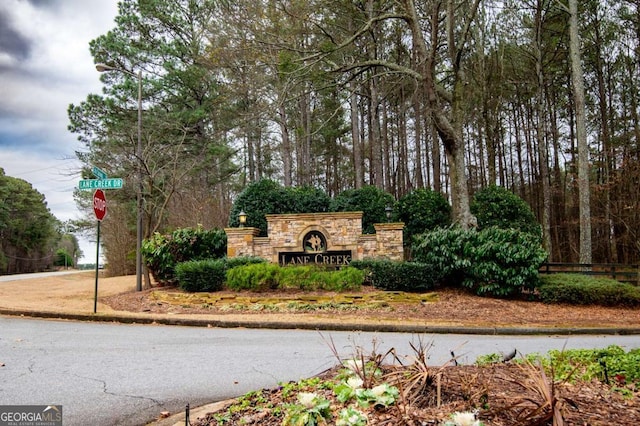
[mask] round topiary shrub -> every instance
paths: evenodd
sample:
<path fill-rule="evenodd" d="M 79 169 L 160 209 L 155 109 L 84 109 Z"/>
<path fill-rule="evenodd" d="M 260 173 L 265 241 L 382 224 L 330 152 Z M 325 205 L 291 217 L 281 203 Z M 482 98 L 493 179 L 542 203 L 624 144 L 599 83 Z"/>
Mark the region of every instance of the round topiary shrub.
<path fill-rule="evenodd" d="M 275 214 L 288 212 L 288 197 L 283 187 L 279 184 L 271 180 L 263 179 L 262 180 L 249 184 L 238 196 L 235 201 L 230 212 L 229 223 L 230 228 L 239 226 L 239 212 L 244 211 L 247 215 L 247 220 L 246 225 L 252 227 L 259 228 L 261 236 L 267 236 L 267 224 L 265 214 Z"/>
<path fill-rule="evenodd" d="M 266 179 L 262 180 L 249 184 L 238 196 L 233 205 L 230 213 L 229 222 L 230 227 L 239 227 L 239 212 L 244 211 L 247 215 L 247 226 L 258 228 L 261 236 L 267 236 L 267 227 L 266 214 L 306 213 L 325 212 L 329 210 L 330 200 L 326 193 L 320 189 L 309 186 L 297 187 L 284 187 L 273 181 Z"/>
<path fill-rule="evenodd" d="M 367 234 L 371 234 L 375 233 L 374 223 L 383 223 L 387 221 L 385 208 L 388 206 L 393 206 L 395 203 L 394 197 L 390 194 L 374 186 L 366 186 L 359 189 L 353 189 L 347 190 L 337 195 L 331 202 L 330 211 L 337 212 L 363 211 L 363 233 Z"/>
<path fill-rule="evenodd" d="M 503 187 L 492 185 L 477 192 L 474 196 L 470 206 L 471 212 L 477 217 L 479 230 L 484 229 L 494 226 L 503 229 L 515 229 L 536 235 L 541 236 L 541 228 L 533 212 L 528 204 L 519 197 Z"/>
<path fill-rule="evenodd" d="M 419 234 L 439 228 L 448 227 L 451 223 L 451 206 L 445 197 L 441 193 L 428 189 L 418 189 L 409 193 L 398 200 L 396 217 L 399 220 L 404 223 L 404 240 L 406 245 L 410 244 L 413 236 Z"/>

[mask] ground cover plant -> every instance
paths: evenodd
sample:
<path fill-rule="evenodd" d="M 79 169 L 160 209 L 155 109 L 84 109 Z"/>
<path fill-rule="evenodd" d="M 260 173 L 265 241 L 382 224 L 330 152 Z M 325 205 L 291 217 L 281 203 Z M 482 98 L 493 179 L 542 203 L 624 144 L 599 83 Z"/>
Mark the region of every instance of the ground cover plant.
<path fill-rule="evenodd" d="M 316 377 L 281 384 L 275 388 L 251 392 L 227 403 L 225 407 L 191 423 L 198 426 L 254 424 L 267 425 L 436 425 L 440 426 L 587 425 L 639 424 L 640 418 L 638 349 L 627 352 L 616 346 L 595 350 L 553 351 L 546 355 L 534 354 L 525 357 L 517 356 L 507 361 L 502 355 L 492 354 L 482 357 L 473 365 L 459 365 L 454 357 L 443 365 L 429 365 L 429 344 L 420 341 L 412 345 L 414 353 L 401 357 L 393 348 L 381 354 L 375 348 L 366 356 L 361 349 L 342 359 L 337 350 L 331 347 L 338 360 L 336 367 Z"/>
<path fill-rule="evenodd" d="M 581 305 L 591 306 L 595 305 L 606 306 L 624 306 L 633 308 L 640 306 L 640 287 L 628 283 L 624 283 L 605 277 L 594 277 L 573 273 L 563 273 L 543 276 L 536 290 L 537 298 L 546 303 Z"/>

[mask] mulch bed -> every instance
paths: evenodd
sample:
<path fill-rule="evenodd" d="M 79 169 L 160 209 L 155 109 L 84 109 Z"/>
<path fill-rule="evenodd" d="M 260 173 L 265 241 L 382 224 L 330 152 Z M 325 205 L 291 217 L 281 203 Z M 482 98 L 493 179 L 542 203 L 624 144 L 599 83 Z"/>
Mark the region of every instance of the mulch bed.
<path fill-rule="evenodd" d="M 273 304 L 274 299 L 289 299 L 295 296 L 293 292 L 263 294 L 246 292 L 240 294 L 252 297 L 257 301 L 251 305 L 240 305 L 235 298 L 239 293 L 227 292 L 215 292 L 217 297 L 226 298 L 226 302 L 213 304 L 189 301 L 194 293 L 185 293 L 177 289 L 160 287 L 140 292 L 130 292 L 100 299 L 115 310 L 137 312 L 183 314 L 206 314 L 225 315 L 230 314 L 259 315 L 266 320 L 277 320 L 280 315 L 312 316 L 316 318 L 334 318 L 337 313 L 344 319 L 351 317 L 360 320 L 403 322 L 407 321 L 425 324 L 438 324 L 479 326 L 532 327 L 595 327 L 640 328 L 640 309 L 588 306 L 554 305 L 521 300 L 507 300 L 476 296 L 457 289 L 442 289 L 437 291 L 435 300 L 423 302 L 413 300 L 407 303 L 393 303 L 304 310 L 268 309 L 268 305 L 260 305 L 259 298 L 266 298 Z M 375 292 L 372 288 L 363 287 L 363 294 Z M 298 292 L 307 296 L 311 294 Z"/>
<path fill-rule="evenodd" d="M 435 367 L 430 369 L 430 379 L 426 379 L 420 397 L 409 400 L 402 399 L 395 405 L 385 408 L 359 409 L 367 414 L 369 425 L 440 425 L 449 418 L 452 413 L 474 411 L 485 426 L 542 425 L 551 425 L 555 406 L 557 421 L 561 417 L 565 425 L 597 426 L 626 425 L 640 425 L 640 405 L 637 390 L 632 397 L 623 397 L 621 393 L 612 391 L 611 386 L 597 381 L 586 383 L 556 383 L 551 391 L 540 388 L 540 375 L 536 370 L 528 371 L 520 365 L 509 363 L 501 363 L 482 367 L 474 366 L 457 366 Z M 281 426 L 283 404 L 296 403 L 295 393 L 284 397 L 281 388 L 263 390 L 253 395 L 251 403 L 241 410 L 221 410 L 191 422 L 193 426 L 235 425 L 258 424 L 264 426 Z M 308 389 L 317 392 L 331 403 L 332 413 L 336 413 L 346 406 L 337 400 L 332 390 Z M 323 375 L 326 379 L 333 380 L 336 374 L 334 370 Z M 543 396 L 545 391 L 550 391 L 550 397 Z M 334 424 L 334 418 L 326 424 Z"/>

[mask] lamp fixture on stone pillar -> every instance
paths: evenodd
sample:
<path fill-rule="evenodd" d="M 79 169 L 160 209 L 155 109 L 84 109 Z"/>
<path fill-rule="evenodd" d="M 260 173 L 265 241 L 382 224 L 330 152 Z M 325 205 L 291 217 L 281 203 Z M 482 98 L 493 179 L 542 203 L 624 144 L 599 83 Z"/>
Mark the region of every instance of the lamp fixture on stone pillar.
<path fill-rule="evenodd" d="M 385 209 L 386 219 L 387 217 L 387 222 L 390 222 L 391 217 L 393 210 L 393 209 L 391 206 L 387 205 Z"/>
<path fill-rule="evenodd" d="M 241 210 L 241 211 L 238 215 L 240 226 L 242 229 L 246 223 L 247 218 L 247 214 L 243 211 L 245 210 Z"/>

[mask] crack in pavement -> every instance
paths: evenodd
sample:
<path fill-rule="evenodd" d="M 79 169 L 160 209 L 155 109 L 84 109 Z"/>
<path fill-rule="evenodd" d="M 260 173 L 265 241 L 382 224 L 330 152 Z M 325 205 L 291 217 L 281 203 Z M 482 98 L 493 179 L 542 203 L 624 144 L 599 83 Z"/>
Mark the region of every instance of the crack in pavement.
<path fill-rule="evenodd" d="M 137 395 L 131 395 L 123 393 L 119 393 L 113 392 L 108 390 L 108 385 L 106 380 L 78 375 L 74 375 L 79 378 L 99 383 L 102 385 L 102 392 L 105 394 L 118 397 L 122 397 L 134 399 L 151 401 L 151 402 L 159 407 L 165 407 L 163 402 L 150 397 L 143 396 Z"/>

